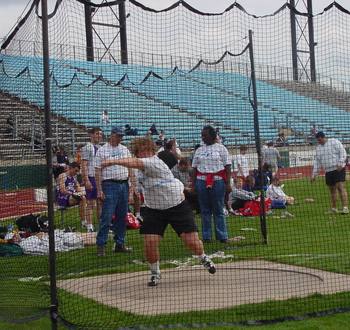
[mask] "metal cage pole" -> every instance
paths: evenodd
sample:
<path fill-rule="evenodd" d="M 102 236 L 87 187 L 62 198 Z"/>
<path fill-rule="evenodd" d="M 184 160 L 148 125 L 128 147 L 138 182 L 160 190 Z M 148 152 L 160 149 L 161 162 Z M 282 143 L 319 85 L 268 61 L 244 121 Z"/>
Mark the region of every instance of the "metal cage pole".
<path fill-rule="evenodd" d="M 121 63 L 124 64 L 128 64 L 128 56 L 127 41 L 126 20 L 125 0 L 122 0 L 119 4 L 119 17 L 120 33 L 121 59 Z"/>
<path fill-rule="evenodd" d="M 267 244 L 267 230 L 266 217 L 265 200 L 264 179 L 264 175 L 262 165 L 262 159 L 261 144 L 259 123 L 257 94 L 256 81 L 255 66 L 254 61 L 253 38 L 252 36 L 253 34 L 252 30 L 249 30 L 249 52 L 251 68 L 251 80 L 253 96 L 253 100 L 252 104 L 254 112 L 254 130 L 256 150 L 258 155 L 258 168 L 260 180 L 261 189 L 260 190 L 260 223 L 263 240 L 263 244 Z"/>
<path fill-rule="evenodd" d="M 57 330 L 58 309 L 56 277 L 56 262 L 55 247 L 54 230 L 53 183 L 52 151 L 52 133 L 51 124 L 50 101 L 50 79 L 49 56 L 48 16 L 47 0 L 41 0 L 42 22 L 42 36 L 43 58 L 44 90 L 44 101 L 45 123 L 45 136 L 47 175 L 47 202 L 49 226 L 49 263 L 50 285 L 50 314 L 52 329 Z"/>
<path fill-rule="evenodd" d="M 93 38 L 92 17 L 92 14 L 91 5 L 89 4 L 90 0 L 87 0 L 87 3 L 84 4 L 85 19 L 85 23 L 86 43 L 86 57 L 87 61 L 94 61 L 94 57 Z"/>
<path fill-rule="evenodd" d="M 292 7 L 290 10 L 290 14 L 291 32 L 292 52 L 292 59 L 293 75 L 293 79 L 294 81 L 298 81 L 298 59 L 297 46 L 296 25 L 296 19 L 294 9 L 295 11 L 295 0 L 290 0 L 290 4 Z"/>
<path fill-rule="evenodd" d="M 316 82 L 316 68 L 315 49 L 314 32 L 313 17 L 313 13 L 312 0 L 308 0 L 307 2 L 308 10 L 308 27 L 309 37 L 310 57 L 310 62 L 311 80 L 312 82 Z"/>

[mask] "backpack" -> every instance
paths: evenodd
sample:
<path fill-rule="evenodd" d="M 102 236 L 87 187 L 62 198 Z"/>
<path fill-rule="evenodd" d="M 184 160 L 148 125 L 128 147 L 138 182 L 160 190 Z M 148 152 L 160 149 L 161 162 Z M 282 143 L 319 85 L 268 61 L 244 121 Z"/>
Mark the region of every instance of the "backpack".
<path fill-rule="evenodd" d="M 48 218 L 45 216 L 37 215 L 29 214 L 31 215 L 26 215 L 21 217 L 16 220 L 16 224 L 19 230 L 24 231 L 29 231 L 33 233 L 37 233 L 42 231 L 47 232 L 48 230 Z"/>

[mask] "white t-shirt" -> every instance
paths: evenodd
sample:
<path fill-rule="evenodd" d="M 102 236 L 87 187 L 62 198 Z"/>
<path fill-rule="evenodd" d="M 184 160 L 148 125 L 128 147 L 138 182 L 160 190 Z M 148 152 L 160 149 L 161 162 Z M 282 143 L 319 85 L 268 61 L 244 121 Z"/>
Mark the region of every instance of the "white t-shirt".
<path fill-rule="evenodd" d="M 88 176 L 91 177 L 95 177 L 95 171 L 96 155 L 99 148 L 99 146 L 97 145 L 95 145 L 90 142 L 89 141 L 82 149 L 82 159 L 88 161 Z"/>
<path fill-rule="evenodd" d="M 276 148 L 272 147 L 267 147 L 269 148 L 265 148 L 262 150 L 263 158 L 264 163 L 268 163 L 266 164 L 271 165 L 277 166 L 278 160 L 280 156 L 279 152 Z"/>
<path fill-rule="evenodd" d="M 228 151 L 225 146 L 215 143 L 211 145 L 204 145 L 198 148 L 195 153 L 193 159 L 192 166 L 202 173 L 216 173 L 224 169 L 226 165 L 231 165 L 231 160 Z"/>
<path fill-rule="evenodd" d="M 247 156 L 242 154 L 239 154 L 234 157 L 234 168 L 240 177 L 242 174 L 241 172 L 243 172 L 243 177 L 247 177 L 249 174 L 249 164 Z M 241 170 L 240 172 L 238 168 L 238 164 L 241 168 Z"/>
<path fill-rule="evenodd" d="M 184 185 L 177 179 L 175 179 L 171 171 L 166 164 L 156 156 L 140 159 L 144 165 L 144 170 L 138 170 L 138 180 L 144 194 L 144 201 L 146 206 L 153 209 L 164 210 L 180 204 L 185 198 L 183 193 L 184 189 Z"/>
<path fill-rule="evenodd" d="M 124 146 L 120 144 L 118 146 L 114 147 L 107 142 L 104 146 L 100 147 L 96 154 L 96 158 L 95 167 L 100 169 L 102 161 L 106 160 L 117 159 L 127 158 L 131 157 L 129 150 Z M 128 179 L 128 169 L 125 167 L 117 165 L 112 165 L 114 166 L 109 166 L 102 169 L 102 181 L 109 179 L 120 180 L 124 180 Z"/>
<path fill-rule="evenodd" d="M 346 158 L 347 156 L 345 148 L 339 140 L 334 138 L 329 138 L 323 146 L 319 144 L 316 148 L 316 155 L 314 163 L 313 174 L 314 176 L 318 173 L 321 168 L 325 170 L 325 172 L 330 172 L 336 170 L 338 166 L 344 167 L 346 164 Z"/>
<path fill-rule="evenodd" d="M 286 195 L 282 189 L 282 187 L 271 184 L 272 185 L 269 185 L 266 192 L 266 196 L 271 199 L 274 200 L 281 200 L 285 201 L 287 196 Z"/>

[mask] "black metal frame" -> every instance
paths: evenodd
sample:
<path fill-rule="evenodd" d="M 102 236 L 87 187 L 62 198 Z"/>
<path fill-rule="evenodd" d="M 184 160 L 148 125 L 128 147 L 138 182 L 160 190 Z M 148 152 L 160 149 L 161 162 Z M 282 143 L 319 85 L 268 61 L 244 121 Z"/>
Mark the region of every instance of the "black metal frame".
<path fill-rule="evenodd" d="M 255 65 L 254 60 L 253 37 L 253 31 L 249 29 L 249 52 L 251 68 L 251 82 L 253 97 L 251 103 L 253 107 L 254 115 L 254 126 L 255 144 L 258 157 L 258 168 L 260 180 L 261 189 L 260 190 L 260 226 L 264 244 L 267 244 L 268 240 L 267 235 L 266 212 L 265 203 L 265 191 L 263 186 L 264 181 L 264 177 L 262 159 L 261 143 L 259 123 L 258 110 L 257 90 L 256 83 Z"/>
<path fill-rule="evenodd" d="M 84 4 L 85 10 L 85 20 L 86 42 L 86 52 L 88 61 L 94 61 L 94 51 L 93 34 L 95 33 L 98 38 L 105 48 L 106 49 L 102 56 L 97 59 L 100 63 L 106 55 L 108 53 L 116 64 L 119 62 L 115 58 L 110 51 L 111 47 L 119 35 L 120 37 L 120 44 L 121 64 L 128 64 L 127 36 L 126 27 L 126 20 L 127 16 L 125 10 L 125 0 L 119 0 L 118 3 L 118 15 L 113 9 L 111 5 L 109 7 L 119 24 L 111 24 L 100 22 L 93 21 L 93 18 L 98 11 L 100 7 L 98 7 L 95 11 L 90 4 Z M 106 27 L 119 29 L 116 33 L 111 42 L 107 45 L 103 39 L 93 26 L 102 26 Z M 107 3 L 107 0 L 103 0 L 102 4 L 103 3 Z"/>
<path fill-rule="evenodd" d="M 41 0 L 42 20 L 43 63 L 44 85 L 44 101 L 45 123 L 45 137 L 47 174 L 47 202 L 49 226 L 49 263 L 50 285 L 50 315 L 52 327 L 53 330 L 57 330 L 58 312 L 57 286 L 56 269 L 55 237 L 54 234 L 54 205 L 53 182 L 52 150 L 52 133 L 51 122 L 50 99 L 50 80 L 49 57 L 48 17 L 47 0 Z"/>
<path fill-rule="evenodd" d="M 290 14 L 292 53 L 293 80 L 297 81 L 301 79 L 304 74 L 309 82 L 316 82 L 316 71 L 315 48 L 316 44 L 314 40 L 313 13 L 312 0 L 289 0 L 290 6 L 291 4 Z M 295 11 L 299 4 L 303 5 L 303 9 L 307 11 L 307 21 L 304 25 L 299 18 L 299 15 Z M 299 47 L 303 42 L 307 44 L 308 49 L 302 49 Z M 310 75 L 307 68 L 307 67 L 310 66 Z M 309 56 L 305 58 L 304 54 L 308 54 Z M 306 35 L 306 28 L 308 32 Z M 300 70 L 298 69 L 300 64 Z"/>

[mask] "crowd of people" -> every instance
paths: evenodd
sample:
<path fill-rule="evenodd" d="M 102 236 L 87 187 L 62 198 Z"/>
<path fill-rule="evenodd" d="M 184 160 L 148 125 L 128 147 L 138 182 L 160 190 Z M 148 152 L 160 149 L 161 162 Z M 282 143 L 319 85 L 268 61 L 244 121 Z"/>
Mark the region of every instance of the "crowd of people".
<path fill-rule="evenodd" d="M 151 276 L 148 285 L 155 286 L 160 282 L 159 256 L 159 245 L 168 223 L 177 234 L 210 273 L 215 273 L 216 269 L 214 264 L 204 252 L 203 244 L 216 240 L 222 243 L 227 243 L 229 239 L 226 214 L 242 215 L 246 204 L 259 200 L 261 191 L 264 190 L 272 208 L 285 208 L 295 202 L 293 197 L 286 194 L 280 181 L 278 165 L 281 157 L 273 142 L 269 142 L 262 150 L 262 172 L 251 168 L 247 153 L 247 146 L 240 146 L 238 155 L 231 157 L 214 127 L 208 125 L 203 128 L 201 133 L 202 143 L 196 147 L 191 157 L 183 157 L 175 138 L 166 141 L 164 131 L 159 132 L 153 124 L 146 136 L 133 138 L 129 149 L 121 143 L 126 130 L 120 127 L 112 127 L 107 143 L 101 146 L 103 129 L 96 127 L 89 130 L 90 142 L 81 148 L 77 160 L 70 164 L 63 148 L 58 148 L 56 155 L 55 173 L 57 190 L 57 203 L 62 207 L 79 206 L 82 226 L 89 232 L 95 232 L 94 211 L 99 222 L 96 236 L 97 256 L 105 257 L 109 231 L 114 233 L 114 252 L 123 253 L 131 253 L 133 248 L 126 246 L 126 217 L 132 207 L 141 226 L 140 231 L 144 238 L 145 255 L 150 266 Z M 344 184 L 345 178 L 346 152 L 340 141 L 326 137 L 323 132 L 317 132 L 315 138 L 318 143 L 311 182 L 322 168 L 325 172 L 326 182 L 331 194 L 331 212 L 349 213 L 347 193 Z M 194 218 L 194 212 L 199 212 L 201 219 L 201 241 Z M 339 212 L 336 207 L 338 193 L 343 207 Z M 151 137 L 155 135 L 159 138 L 155 141 Z"/>

